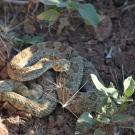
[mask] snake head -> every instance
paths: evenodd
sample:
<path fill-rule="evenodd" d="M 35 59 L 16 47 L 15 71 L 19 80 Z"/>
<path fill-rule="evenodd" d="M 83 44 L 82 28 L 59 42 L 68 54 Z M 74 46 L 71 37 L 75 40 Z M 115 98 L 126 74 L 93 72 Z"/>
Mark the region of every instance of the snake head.
<path fill-rule="evenodd" d="M 63 59 L 59 59 L 61 60 L 55 61 L 53 68 L 55 71 L 60 72 L 68 71 L 70 68 L 70 64 L 71 64 L 69 60 Z"/>

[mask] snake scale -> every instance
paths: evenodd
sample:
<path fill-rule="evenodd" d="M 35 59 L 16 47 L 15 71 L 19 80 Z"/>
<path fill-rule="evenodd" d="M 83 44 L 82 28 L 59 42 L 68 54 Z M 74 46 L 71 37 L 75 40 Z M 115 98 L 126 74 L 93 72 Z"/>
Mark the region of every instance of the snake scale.
<path fill-rule="evenodd" d="M 53 41 L 44 42 L 39 44 L 33 45 L 23 50 L 13 57 L 7 67 L 8 74 L 10 78 L 9 80 L 4 80 L 0 81 L 0 101 L 6 101 L 13 105 L 16 109 L 30 113 L 34 116 L 39 117 L 43 117 L 50 114 L 55 108 L 58 101 L 67 109 L 75 114 L 79 114 L 85 111 L 91 111 L 95 110 L 96 105 L 98 102 L 98 98 L 100 94 L 93 85 L 91 81 L 89 81 L 89 76 L 91 73 L 95 74 L 100 78 L 98 73 L 93 64 L 83 57 L 79 55 L 77 51 L 65 43 L 57 42 Z"/>

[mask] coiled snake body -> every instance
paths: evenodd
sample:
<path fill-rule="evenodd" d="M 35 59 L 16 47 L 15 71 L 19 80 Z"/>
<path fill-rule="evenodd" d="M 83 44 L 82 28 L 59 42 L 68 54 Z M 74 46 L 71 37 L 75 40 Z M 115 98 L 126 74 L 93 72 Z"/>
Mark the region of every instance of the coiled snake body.
<path fill-rule="evenodd" d="M 98 73 L 92 64 L 84 58 L 79 55 L 77 51 L 76 51 L 71 47 L 63 43 L 48 41 L 50 42 L 41 43 L 27 48 L 23 50 L 13 58 L 7 67 L 8 73 L 11 80 L 4 80 L 0 81 L 0 101 L 7 101 L 19 110 L 25 111 L 37 117 L 43 117 L 51 113 L 55 109 L 57 102 L 57 95 L 58 97 L 58 101 L 65 107 L 74 113 L 79 114 L 85 111 L 91 111 L 95 109 L 95 107 L 98 102 L 98 98 L 100 95 L 96 90 L 92 83 L 89 81 L 89 75 L 92 73 L 96 74 L 99 77 Z M 52 68 L 58 75 L 55 79 L 54 72 L 50 71 Z M 81 91 L 78 89 L 84 84 L 85 84 Z M 34 79 L 38 78 L 35 83 Z M 53 82 L 57 85 L 54 87 Z"/>

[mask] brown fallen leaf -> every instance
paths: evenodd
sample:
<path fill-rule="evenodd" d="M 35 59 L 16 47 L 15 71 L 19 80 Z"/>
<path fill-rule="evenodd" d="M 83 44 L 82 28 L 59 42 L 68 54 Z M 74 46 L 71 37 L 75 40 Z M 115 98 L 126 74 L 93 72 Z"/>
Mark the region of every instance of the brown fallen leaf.
<path fill-rule="evenodd" d="M 6 127 L 1 121 L 0 119 L 0 135 L 9 135 L 8 131 Z"/>
<path fill-rule="evenodd" d="M 24 25 L 24 30 L 27 34 L 31 34 L 35 33 L 36 29 L 34 25 L 31 20 L 29 20 L 25 22 Z"/>
<path fill-rule="evenodd" d="M 59 19 L 59 26 L 58 24 L 57 34 L 58 36 L 62 33 L 63 29 L 68 27 L 70 30 L 74 30 L 74 29 L 70 24 L 69 19 L 66 17 L 62 17 L 60 18 Z"/>
<path fill-rule="evenodd" d="M 98 41 L 103 41 L 109 37 L 110 37 L 112 30 L 112 22 L 109 16 L 104 16 L 106 15 L 102 16 L 101 15 L 101 20 L 96 30 L 96 37 Z"/>

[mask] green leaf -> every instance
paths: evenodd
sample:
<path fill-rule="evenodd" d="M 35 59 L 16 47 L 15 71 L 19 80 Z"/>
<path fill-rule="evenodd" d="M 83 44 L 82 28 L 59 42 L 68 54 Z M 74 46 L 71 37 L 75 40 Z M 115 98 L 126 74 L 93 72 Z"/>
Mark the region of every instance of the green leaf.
<path fill-rule="evenodd" d="M 100 97 L 100 101 L 98 105 L 97 103 L 96 110 L 96 112 L 101 112 L 103 106 L 105 106 L 108 102 L 108 97 Z"/>
<path fill-rule="evenodd" d="M 94 135 L 106 135 L 106 133 L 99 128 L 95 130 Z"/>
<path fill-rule="evenodd" d="M 112 101 L 111 104 L 112 105 L 110 113 L 113 114 L 117 109 L 118 111 L 118 104 L 117 106 L 116 102 Z"/>
<path fill-rule="evenodd" d="M 119 104 L 128 103 L 129 102 L 133 102 L 133 98 L 131 97 L 129 98 L 124 95 L 125 96 L 121 96 L 119 100 L 119 101 L 116 102 Z"/>
<path fill-rule="evenodd" d="M 92 115 L 88 112 L 84 112 L 78 119 L 76 125 L 76 130 L 82 132 L 87 130 L 88 129 L 93 127 L 96 123 L 97 122 L 93 119 Z"/>
<path fill-rule="evenodd" d="M 69 0 L 67 5 L 67 9 L 68 8 L 73 10 L 78 9 L 79 5 L 80 4 L 74 1 L 70 0 Z"/>
<path fill-rule="evenodd" d="M 134 118 L 135 117 L 125 114 L 116 114 L 112 116 L 112 122 L 119 123 L 127 122 L 133 120 Z"/>
<path fill-rule="evenodd" d="M 129 76 L 126 80 L 125 78 L 123 85 L 124 85 L 124 93 L 126 97 L 128 97 L 132 96 L 133 92 L 134 94 L 135 88 L 135 82 L 132 77 L 131 75 L 130 78 Z"/>
<path fill-rule="evenodd" d="M 107 88 L 100 82 L 95 74 L 90 74 L 91 76 L 91 78 L 94 84 L 97 89 L 97 90 L 102 91 L 106 91 Z"/>
<path fill-rule="evenodd" d="M 132 128 L 135 134 L 135 125 L 133 126 L 132 127 Z"/>
<path fill-rule="evenodd" d="M 109 95 L 115 99 L 119 98 L 118 97 L 118 90 L 113 87 L 114 88 L 107 88 L 106 91 Z"/>
<path fill-rule="evenodd" d="M 129 105 L 128 103 L 122 103 L 118 109 L 118 112 L 122 112 L 126 111 L 126 110 Z"/>
<path fill-rule="evenodd" d="M 113 83 L 111 81 L 110 84 L 109 88 L 106 89 L 108 90 L 106 90 L 109 95 L 115 99 L 118 99 L 118 94 L 119 94 L 117 89 L 115 87 Z"/>
<path fill-rule="evenodd" d="M 86 22 L 91 24 L 94 28 L 97 28 L 97 26 L 100 20 L 98 15 L 94 7 L 92 6 L 94 5 L 88 4 L 80 4 L 80 5 L 78 9 L 79 12 L 83 19 L 87 21 Z"/>
<path fill-rule="evenodd" d="M 20 41 L 27 44 L 34 44 L 39 43 L 44 41 L 44 37 L 40 36 L 32 36 L 27 35 L 20 37 Z"/>
<path fill-rule="evenodd" d="M 56 21 L 58 18 L 60 14 L 57 10 L 53 9 L 49 9 L 49 10 L 43 12 L 36 17 L 40 20 L 52 21 Z"/>
<path fill-rule="evenodd" d="M 108 124 L 110 123 L 110 119 L 101 114 L 100 116 L 100 113 L 97 117 L 97 121 L 101 123 Z"/>
<path fill-rule="evenodd" d="M 107 97 L 111 97 L 115 99 L 116 101 L 118 97 L 118 90 L 115 88 L 113 84 L 110 84 L 112 85 L 108 88 L 106 87 L 100 82 L 95 74 L 91 74 L 91 78 L 96 88 L 100 91 L 104 92 Z"/>
<path fill-rule="evenodd" d="M 45 5 L 54 5 L 58 7 L 66 7 L 67 5 L 67 3 L 62 0 L 40 0 L 38 1 Z"/>

